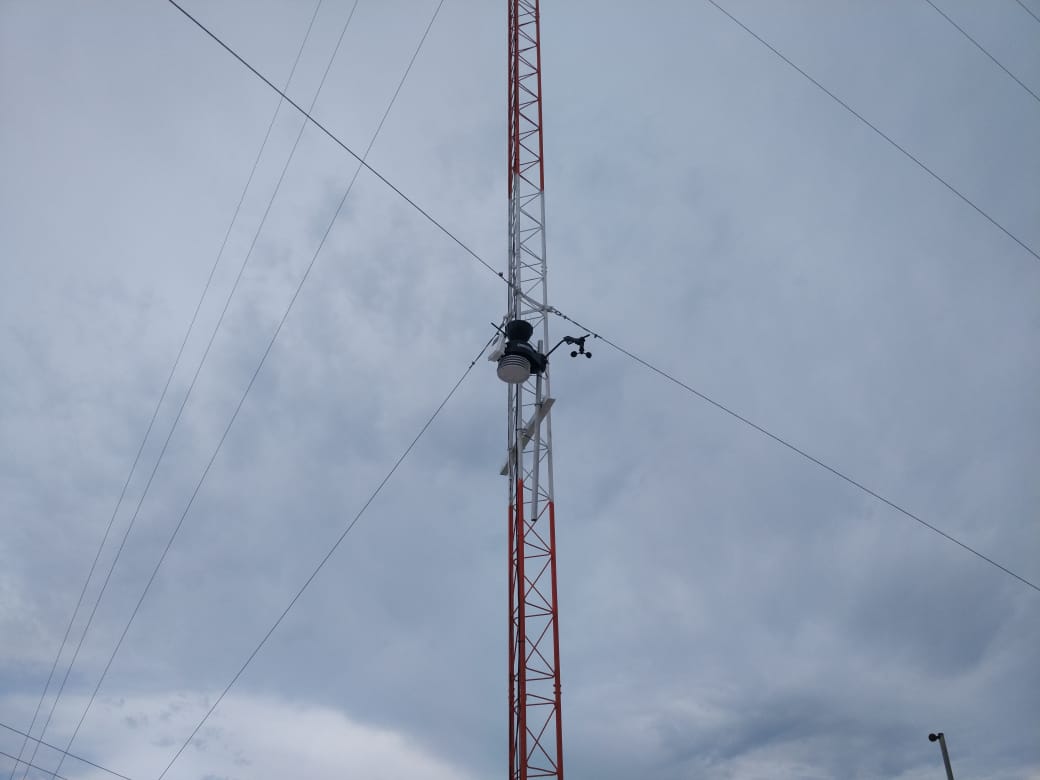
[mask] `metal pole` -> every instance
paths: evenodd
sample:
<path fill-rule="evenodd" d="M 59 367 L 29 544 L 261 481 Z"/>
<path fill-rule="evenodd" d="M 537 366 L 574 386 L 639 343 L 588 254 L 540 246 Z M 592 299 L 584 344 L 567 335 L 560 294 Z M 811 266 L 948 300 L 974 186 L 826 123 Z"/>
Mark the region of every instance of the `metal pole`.
<path fill-rule="evenodd" d="M 936 734 L 929 734 L 929 741 L 939 741 L 947 777 L 948 780 L 954 780 L 951 764 L 945 738 L 943 731 Z"/>

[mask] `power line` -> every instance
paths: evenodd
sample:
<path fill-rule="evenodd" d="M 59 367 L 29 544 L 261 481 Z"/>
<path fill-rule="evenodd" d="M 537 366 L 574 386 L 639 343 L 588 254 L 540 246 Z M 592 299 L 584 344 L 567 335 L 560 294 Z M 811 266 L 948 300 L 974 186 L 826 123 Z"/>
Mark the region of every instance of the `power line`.
<path fill-rule="evenodd" d="M 822 462 L 740 415 L 697 391 L 610 341 L 600 338 L 616 349 L 754 428 L 912 519 L 918 522 L 1036 590 L 1040 590 L 1038 586 L 919 517 Z M 816 86 L 984 217 L 1039 261 L 1040 256 L 955 188 L 841 99 L 829 90 L 713 0 L 706 0 Z M 331 139 L 407 202 L 487 269 L 502 277 L 494 268 L 400 190 L 374 169 L 308 113 L 286 96 L 272 83 L 174 0 L 167 0 L 243 65 L 272 89 L 283 95 L 288 102 Z M 569 319 L 557 309 L 550 309 L 553 314 Z"/>
<path fill-rule="evenodd" d="M 949 190 L 1036 259 L 1040 262 L 1040 254 L 1019 238 L 961 192 L 901 145 L 799 66 L 714 0 L 705 0 L 814 85 L 884 140 Z"/>
<path fill-rule="evenodd" d="M 396 471 L 456 392 L 493 340 L 497 337 L 497 333 L 492 336 L 465 370 L 462 375 L 441 402 L 356 514 L 319 562 L 305 581 L 217 698 L 209 709 L 171 759 L 157 780 L 161 780 L 188 746 L 227 694 L 316 577 Z"/>
<path fill-rule="evenodd" d="M 134 524 L 181 417 L 199 377 L 237 289 L 269 213 L 302 137 L 306 122 L 301 127 L 259 224 L 254 234 L 251 244 L 225 301 L 223 308 L 211 334 L 209 340 L 159 454 L 130 522 L 105 581 L 102 591 L 98 598 L 98 604 L 110 578 L 131 530 Z M 183 514 L 181 520 L 163 552 L 146 586 L 129 619 L 103 672 L 69 741 L 68 746 L 74 741 L 90 709 L 104 679 L 158 571 L 184 518 Z M 329 60 L 311 104 L 312 109 L 319 96 L 356 9 L 358 0 L 355 0 Z M 216 456 L 216 452 L 204 471 L 203 481 Z M 190 507 L 201 486 L 201 479 L 188 506 Z M 235 412 L 235 417 L 241 407 L 241 400 Z M 223 437 L 218 445 L 217 452 L 223 443 Z M 58 769 L 60 769 L 64 756 L 59 763 Z M 95 602 L 95 612 L 98 607 Z M 253 380 L 257 377 L 254 373 Z M 74 654 L 73 665 L 76 657 Z"/>
<path fill-rule="evenodd" d="M 67 753 L 67 756 L 88 765 L 98 769 L 122 780 L 132 780 L 132 778 L 82 757 L 72 753 Z M 42 740 L 30 736 L 29 734 L 4 723 L 0 722 L 0 727 L 21 736 L 25 737 L 27 741 L 34 741 L 36 743 L 60 752 L 61 748 Z M 20 763 L 26 763 L 21 759 L 17 757 L 15 767 Z M 39 769 L 39 767 L 29 763 L 29 767 Z M 1 754 L 11 758 L 16 758 L 5 753 Z M 44 771 L 49 773 L 49 769 Z M 60 778 L 60 775 L 55 775 Z"/>
<path fill-rule="evenodd" d="M 86 637 L 87 630 L 91 624 L 120 558 L 129 536 L 132 531 L 148 493 L 196 384 L 240 282 L 262 228 L 301 138 L 299 134 L 270 199 L 262 220 L 254 235 L 252 243 L 239 269 L 235 280 L 226 298 L 220 315 L 211 333 L 206 347 L 165 439 L 132 515 L 130 521 L 108 571 L 71 661 L 53 704 L 47 722 L 49 723 L 71 671 L 74 666 Z M 343 28 L 312 102 L 316 101 L 340 46 L 357 4 L 356 0 Z M 69 742 L 70 746 L 75 738 L 93 702 L 92 696 Z M 320 7 L 320 1 L 308 26 L 308 36 Z M 307 43 L 305 37 L 300 54 Z M 233 222 L 225 237 L 225 241 L 233 226 Z M 108 673 L 107 665 L 101 679 Z"/>
<path fill-rule="evenodd" d="M 986 562 L 1040 593 L 1040 586 L 1034 583 L 898 504 L 860 482 L 744 416 L 628 350 L 609 339 L 595 332 L 556 309 L 552 309 L 551 313 L 585 330 L 617 351 L 760 433 L 842 480 Z"/>
<path fill-rule="evenodd" d="M 968 40 L 1002 70 L 1017 83 L 1040 104 L 1040 97 L 1031 89 L 1001 63 L 985 48 L 931 0 L 923 0 L 942 16 Z"/>
<path fill-rule="evenodd" d="M 129 630 L 141 607 L 203 484 L 268 357 L 342 210 L 365 161 L 362 157 L 362 165 L 356 169 L 282 316 L 266 347 L 221 436 L 161 554 L 100 676 L 66 748 L 71 747 Z M 365 156 L 370 152 L 392 108 L 443 5 L 444 0 L 440 0 L 369 143 Z"/>
<path fill-rule="evenodd" d="M 300 142 L 306 122 L 301 127 L 282 170 L 232 286 L 226 297 L 222 310 L 208 340 L 206 347 L 201 357 L 146 483 L 105 580 L 94 607 L 95 612 L 134 525 L 181 418 L 199 378 L 237 290 L 274 202 Z M 312 100 L 312 108 L 318 98 L 357 6 L 355 1 Z M 74 664 L 80 648 L 78 645 L 71 664 Z M 88 622 L 88 627 L 94 616 L 93 611 Z M 79 642 L 81 647 L 86 632 Z"/>
<path fill-rule="evenodd" d="M 1038 586 L 900 506 L 747 419 L 603 337 L 596 336 L 609 345 L 759 431 L 907 516 L 1036 590 L 1040 590 Z M 984 217 L 1039 261 L 1040 256 L 964 195 L 850 106 L 713 0 L 707 1 L 871 129 Z M 307 112 L 285 95 L 272 83 L 174 0 L 167 0 L 211 38 L 272 89 L 278 92 L 320 130 L 424 216 L 483 266 L 500 277 L 493 267 L 367 163 Z M 550 312 L 582 326 L 556 309 L 550 307 Z"/>
<path fill-rule="evenodd" d="M 1015 0 L 1024 10 L 1038 22 L 1040 22 L 1040 17 L 1035 13 L 1021 0 Z"/>
<path fill-rule="evenodd" d="M 164 385 L 101 540 L 51 668 L 42 694 L 37 704 L 25 739 L 10 775 L 10 780 L 14 778 L 17 768 L 37 719 L 88 588 L 119 511 L 182 357 L 227 246 L 229 239 L 274 127 L 284 101 L 279 99 L 225 234 Z M 45 734 L 79 653 L 124 544 L 121 544 L 81 635 L 72 659 L 61 683 L 40 735 Z M 286 90 L 292 81 L 324 0 L 318 0 L 286 81 Z M 36 743 L 30 761 L 34 759 L 40 743 Z M 130 522 L 132 528 L 136 512 Z M 172 427 L 177 424 L 179 413 Z M 184 401 L 191 391 L 190 387 Z"/>
<path fill-rule="evenodd" d="M 333 133 L 243 58 L 227 44 L 174 0 L 166 0 L 257 77 L 278 94 L 338 146 L 346 152 L 423 216 L 446 236 L 492 273 L 499 277 L 503 276 L 466 244 L 377 170 L 367 163 L 364 157 L 357 154 Z"/>
<path fill-rule="evenodd" d="M 77 658 L 86 635 L 86 630 L 92 621 L 130 534 L 134 526 L 144 502 L 200 375 L 238 287 L 263 227 L 301 139 L 306 123 L 304 123 L 288 156 L 262 218 L 254 234 L 252 241 L 224 303 L 221 313 L 211 333 L 205 349 L 155 462 L 102 586 L 66 675 L 66 681 Z M 317 100 L 340 47 L 357 5 L 356 0 L 343 27 L 312 101 L 312 107 Z M 74 740 L 93 701 L 92 696 L 69 743 Z M 101 679 L 108 673 L 107 665 Z M 315 8 L 315 18 L 321 6 Z M 51 713 L 57 705 L 56 697 Z M 64 688 L 64 679 L 58 697 Z"/>
<path fill-rule="evenodd" d="M 475 260 L 497 276 L 503 276 L 458 237 L 357 154 L 333 133 L 274 84 L 226 43 L 174 0 L 166 0 L 257 77 L 303 115 L 329 138 L 416 210 Z M 877 134 L 954 194 L 1040 262 L 1040 255 L 946 180 L 839 97 L 788 58 L 714 0 L 705 0 L 717 9 Z"/>
<path fill-rule="evenodd" d="M 53 773 L 37 765 L 23 761 L 20 758 L 0 750 L 0 756 L 2 756 L 15 760 L 15 770 L 20 763 L 25 763 L 28 768 L 38 769 L 45 772 L 58 780 L 67 780 L 69 779 L 59 774 Z"/>

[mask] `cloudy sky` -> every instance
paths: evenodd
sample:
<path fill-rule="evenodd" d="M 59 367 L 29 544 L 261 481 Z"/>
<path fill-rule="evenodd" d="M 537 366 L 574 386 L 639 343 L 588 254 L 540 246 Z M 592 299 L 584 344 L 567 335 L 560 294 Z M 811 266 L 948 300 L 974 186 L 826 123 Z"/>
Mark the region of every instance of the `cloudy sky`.
<path fill-rule="evenodd" d="M 1034 582 L 1040 581 L 1040 262 L 709 4 L 698 0 L 631 2 L 545 2 L 543 44 L 551 302 L 560 309 Z M 555 361 L 554 412 L 566 767 L 573 778 L 942 778 L 931 730 L 947 733 L 957 776 L 1006 780 L 1040 779 L 1040 594 L 600 343 L 592 361 Z M 196 497 L 188 504 L 355 171 L 355 161 L 312 127 L 306 128 L 266 220 L 262 220 L 303 120 L 281 109 L 104 548 L 32 734 L 39 736 L 94 604 L 98 606 L 43 739 L 66 745 L 172 532 L 183 522 L 85 718 L 71 751 L 137 780 L 155 779 L 487 339 L 506 299 L 502 284 L 371 174 L 360 175 Z M 94 558 L 278 104 L 278 97 L 163 0 L 85 3 L 2 0 L 0 8 L 0 723 L 27 731 Z M 507 770 L 504 388 L 482 360 L 166 777 L 173 778 L 488 778 Z M 925 2 L 727 2 L 720 3 L 1037 252 L 1040 248 L 1040 104 Z M 446 0 L 369 158 L 372 165 L 496 268 L 505 265 L 505 3 Z M 437 5 L 434 0 L 359 0 L 313 112 L 353 150 L 364 151 Z M 185 5 L 276 84 L 285 85 L 317 4 L 310 0 L 191 0 Z M 935 2 L 1035 92 L 1040 90 L 1040 24 L 1013 0 Z M 354 2 L 323 0 L 288 91 L 309 106 Z M 84 780 L 110 776 L 69 757 L 60 774 Z M 207 356 L 167 447 L 163 446 L 203 355 Z M 32 762 L 54 771 L 60 753 L 43 746 Z M 132 518 L 134 523 L 100 602 L 96 598 Z M 2 730 L 0 752 L 19 754 L 23 738 Z M 211 349 L 206 346 L 244 266 Z"/>

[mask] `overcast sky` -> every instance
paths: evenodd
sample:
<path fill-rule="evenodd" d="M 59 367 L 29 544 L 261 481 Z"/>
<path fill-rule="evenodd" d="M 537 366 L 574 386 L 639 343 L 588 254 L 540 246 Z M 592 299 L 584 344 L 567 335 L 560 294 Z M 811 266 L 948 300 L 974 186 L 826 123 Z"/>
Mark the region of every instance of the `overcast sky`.
<path fill-rule="evenodd" d="M 553 305 L 1032 581 L 1040 582 L 1040 262 L 706 2 L 545 1 L 542 17 L 550 296 Z M 592 361 L 553 360 L 565 766 L 571 778 L 942 778 L 944 769 L 929 731 L 946 732 L 958 778 L 1040 779 L 1040 594 L 598 342 Z M 0 723 L 27 730 L 89 570 L 279 99 L 164 0 L 81 3 L 1 0 L 0 26 Z M 375 177 L 362 173 L 189 511 L 71 749 L 136 780 L 155 778 L 484 343 L 506 300 L 502 284 Z M 167 777 L 202 778 L 487 778 L 506 773 L 506 578 L 505 389 L 482 360 Z M 725 2 L 724 6 L 1036 251 L 1040 247 L 1040 104 L 924 2 Z M 318 130 L 307 128 L 108 584 L 44 739 L 65 745 L 353 175 L 356 163 Z M 446 1 L 370 157 L 371 164 L 496 268 L 505 268 L 505 2 Z M 258 227 L 303 120 L 283 106 L 124 500 L 33 733 L 36 737 Z M 352 149 L 363 152 L 434 10 L 435 0 L 360 0 L 313 112 Z M 186 6 L 275 83 L 285 84 L 317 3 L 310 0 L 188 0 Z M 1040 24 L 1013 0 L 935 2 L 1034 91 L 1040 91 Z M 353 1 L 324 0 L 288 92 L 309 106 Z M 107 776 L 70 758 L 60 774 L 82 780 Z M 0 751 L 19 754 L 21 737 L 0 730 Z M 33 762 L 54 770 L 58 752 L 42 747 Z"/>

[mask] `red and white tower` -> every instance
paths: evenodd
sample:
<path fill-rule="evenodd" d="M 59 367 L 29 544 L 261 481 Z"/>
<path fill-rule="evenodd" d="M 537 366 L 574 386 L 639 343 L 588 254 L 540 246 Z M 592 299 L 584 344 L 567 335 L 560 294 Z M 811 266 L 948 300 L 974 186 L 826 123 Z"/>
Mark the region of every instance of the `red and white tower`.
<path fill-rule="evenodd" d="M 508 130 L 509 210 L 508 303 L 504 341 L 497 354 L 500 378 L 508 382 L 508 455 L 502 471 L 509 479 L 508 541 L 509 553 L 509 756 L 511 780 L 545 777 L 563 779 L 562 738 L 552 441 L 550 415 L 552 404 L 546 351 L 550 346 L 548 327 L 539 7 L 538 0 L 509 0 Z"/>

